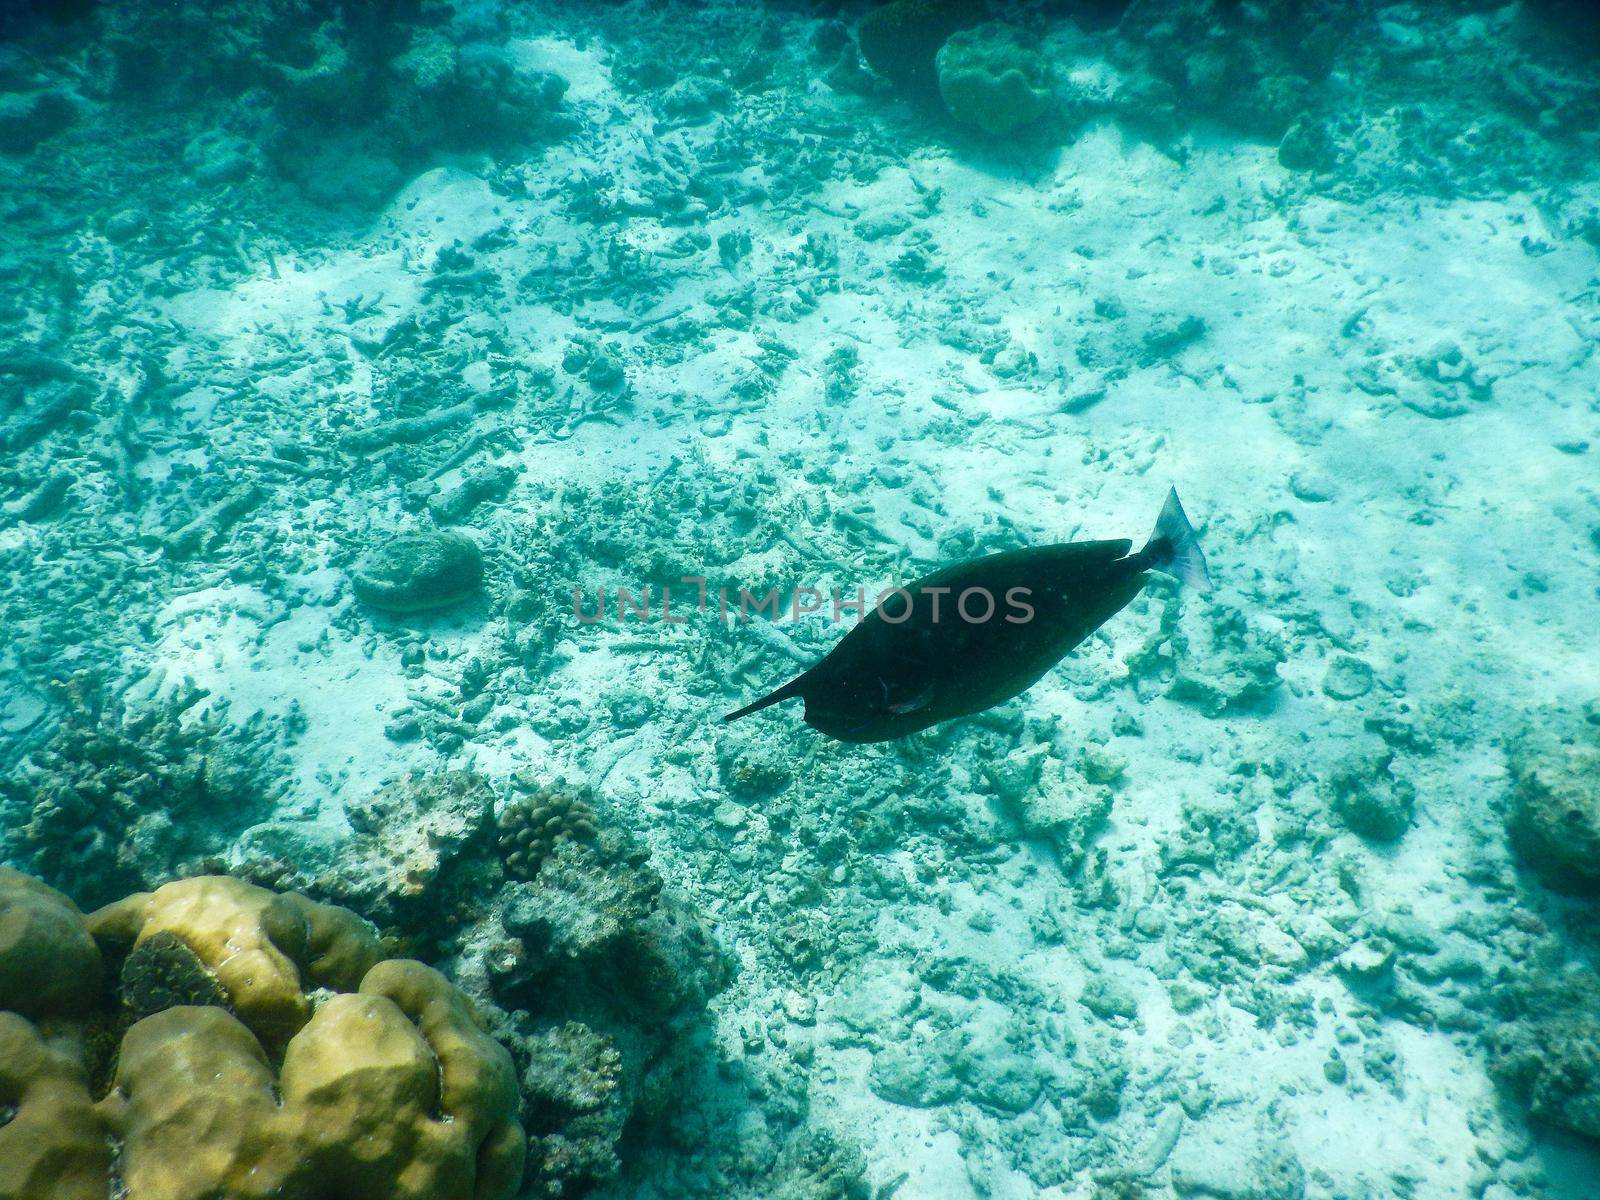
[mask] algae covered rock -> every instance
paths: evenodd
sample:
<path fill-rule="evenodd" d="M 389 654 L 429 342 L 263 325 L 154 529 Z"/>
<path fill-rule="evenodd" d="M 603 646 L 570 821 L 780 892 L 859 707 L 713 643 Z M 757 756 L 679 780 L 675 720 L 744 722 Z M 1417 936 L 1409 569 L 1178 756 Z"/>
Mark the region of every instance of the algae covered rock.
<path fill-rule="evenodd" d="M 953 119 L 989 135 L 1003 135 L 1039 119 L 1048 109 L 1051 101 L 1049 68 L 1041 54 L 1025 42 L 1023 32 L 1013 26 L 993 22 L 952 35 L 936 55 L 938 90 Z"/>
<path fill-rule="evenodd" d="M 642 846 L 602 825 L 596 841 L 569 839 L 556 844 L 531 880 L 505 885 L 485 919 L 466 936 L 457 974 L 491 990 L 498 1003 L 516 1011 L 513 1049 L 522 1072 L 531 1169 L 547 1195 L 577 1195 L 620 1170 L 624 1129 L 639 1131 L 662 1121 L 673 1108 L 694 1057 L 694 1034 L 710 997 L 727 984 L 728 964 L 704 924 L 664 886 Z"/>
<path fill-rule="evenodd" d="M 1243 611 L 1218 605 L 1197 632 L 1175 627 L 1171 643 L 1175 669 L 1167 692 L 1171 698 L 1193 704 L 1211 717 L 1264 705 L 1282 683 L 1278 668 L 1288 657 L 1281 636 L 1254 623 Z"/>
<path fill-rule="evenodd" d="M 1361 837 L 1380 842 L 1392 842 L 1402 836 L 1412 822 L 1416 800 L 1415 789 L 1409 782 L 1393 773 L 1394 752 L 1386 747 L 1372 746 L 1348 755 L 1329 770 L 1324 785 L 1331 808 L 1347 828 Z"/>
<path fill-rule="evenodd" d="M 599 1181 L 614 1178 L 621 1168 L 618 1149 L 633 1108 L 624 1058 L 614 1040 L 579 1022 L 566 1022 L 523 1041 L 523 1056 L 527 1062 L 520 1076 L 524 1098 L 531 1115 L 530 1155 L 542 1180 Z"/>
<path fill-rule="evenodd" d="M 1549 886 L 1564 893 L 1600 895 L 1600 725 L 1559 712 L 1519 737 L 1509 753 L 1511 784 L 1508 830 L 1515 854 Z"/>
<path fill-rule="evenodd" d="M 371 607 L 394 614 L 408 614 L 446 608 L 468 599 L 480 589 L 484 572 L 482 555 L 473 539 L 457 532 L 428 532 L 396 536 L 363 556 L 350 572 L 356 597 Z"/>
<path fill-rule="evenodd" d="M 72 124 L 77 119 L 77 106 L 69 95 L 52 89 L 30 93 L 0 92 L 0 154 L 25 154 Z"/>
<path fill-rule="evenodd" d="M 302 822 L 283 821 L 256 826 L 242 837 L 238 852 L 241 872 L 256 883 L 286 891 L 303 892 L 363 913 L 386 932 L 403 927 L 413 944 L 429 944 L 451 928 L 458 912 L 471 904 L 471 896 L 487 894 L 500 873 L 493 863 L 493 788 L 475 772 L 416 771 L 388 783 L 369 796 L 348 801 L 344 811 L 352 832 L 336 840 L 324 831 L 307 829 Z"/>

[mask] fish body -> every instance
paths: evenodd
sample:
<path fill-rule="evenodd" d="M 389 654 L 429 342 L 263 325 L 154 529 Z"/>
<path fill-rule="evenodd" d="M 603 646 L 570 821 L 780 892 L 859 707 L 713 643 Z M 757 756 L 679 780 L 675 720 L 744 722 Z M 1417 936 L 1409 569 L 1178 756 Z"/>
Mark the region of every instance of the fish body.
<path fill-rule="evenodd" d="M 731 721 L 795 696 L 804 699 L 806 723 L 845 743 L 867 743 L 897 739 L 952 719 L 981 712 L 1024 692 L 1141 591 L 1152 569 L 1202 588 L 1210 586 L 1203 558 L 1176 494 L 1171 492 L 1150 541 L 1136 553 L 1128 539 L 1066 543 L 1007 551 L 946 567 L 885 595 L 826 657 L 785 686 L 724 718 Z"/>

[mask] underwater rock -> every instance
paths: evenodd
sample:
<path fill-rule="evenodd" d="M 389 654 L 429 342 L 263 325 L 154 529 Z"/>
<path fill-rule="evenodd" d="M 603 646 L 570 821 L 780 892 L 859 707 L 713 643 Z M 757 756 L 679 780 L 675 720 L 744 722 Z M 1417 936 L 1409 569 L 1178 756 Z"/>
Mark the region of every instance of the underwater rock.
<path fill-rule="evenodd" d="M 784 1148 L 764 1183 L 763 1194 L 773 1200 L 868 1200 L 874 1193 L 864 1156 L 857 1147 L 825 1128 L 802 1128 L 784 1139 Z"/>
<path fill-rule="evenodd" d="M 622 1054 L 614 1041 L 583 1024 L 569 1021 L 521 1040 L 518 1049 L 522 1068 L 519 1076 L 527 1121 L 530 1129 L 529 1154 L 534 1176 L 545 1194 L 569 1194 L 616 1177 L 622 1166 L 618 1150 L 633 1105 Z"/>
<path fill-rule="evenodd" d="M 769 739 L 754 739 L 733 735 L 719 738 L 717 757 L 718 776 L 731 794 L 746 800 L 768 797 L 783 790 L 793 782 L 794 776 L 792 755 L 786 747 Z"/>
<path fill-rule="evenodd" d="M 464 475 L 458 483 L 442 490 L 428 501 L 429 514 L 442 525 L 463 522 L 481 503 L 504 500 L 516 480 L 517 472 L 512 466 L 494 465 Z"/>
<path fill-rule="evenodd" d="M 501 875 L 493 860 L 493 788 L 476 773 L 415 771 L 363 798 L 346 802 L 345 811 L 352 833 L 336 843 L 309 836 L 287 821 L 254 827 L 244 835 L 239 846 L 240 870 L 251 878 L 280 890 L 298 890 L 364 913 L 386 931 L 402 932 L 415 946 L 428 947 L 450 940 L 481 908 L 471 897 L 490 893 Z"/>
<path fill-rule="evenodd" d="M 1088 852 L 1096 835 L 1105 827 L 1112 809 L 1112 793 L 1109 787 L 1088 781 L 1080 772 L 1069 769 L 1041 748 L 1018 750 L 999 763 L 985 764 L 984 771 L 1002 807 L 1017 820 L 1024 837 L 1044 839 L 1050 844 L 1065 869 L 1074 871 Z"/>
<path fill-rule="evenodd" d="M 1173 1191 L 1181 1198 L 1199 1200 L 1302 1200 L 1307 1194 L 1307 1172 L 1291 1146 L 1280 1133 L 1274 1138 L 1264 1130 L 1256 1146 L 1248 1151 L 1235 1144 L 1219 1144 L 1187 1137 L 1173 1153 L 1170 1166 Z"/>
<path fill-rule="evenodd" d="M 691 1036 L 710 997 L 727 985 L 729 965 L 704 924 L 664 887 L 645 850 L 625 835 L 602 826 L 597 842 L 559 841 L 532 880 L 502 887 L 485 918 L 463 936 L 458 972 L 502 1005 L 518 1010 L 514 1048 L 529 1094 L 527 1109 L 535 1175 L 546 1195 L 566 1195 L 615 1174 L 624 1129 L 657 1122 L 670 1110 L 693 1051 Z"/>
<path fill-rule="evenodd" d="M 1278 161 L 1287 169 L 1305 171 L 1330 171 L 1338 164 L 1338 147 L 1328 132 L 1325 124 L 1303 113 L 1295 121 L 1284 134 L 1278 146 Z"/>
<path fill-rule="evenodd" d="M 77 118 L 77 106 L 68 94 L 54 90 L 43 90 L 28 93 L 0 92 L 0 153 L 20 155 L 31 152 L 39 145 L 69 127 Z"/>
<path fill-rule="evenodd" d="M 1402 836 L 1412 822 L 1416 799 L 1415 788 L 1392 772 L 1395 752 L 1387 747 L 1372 747 L 1352 753 L 1328 769 L 1323 788 L 1332 810 L 1351 831 L 1362 837 L 1381 842 L 1391 842 Z"/>
<path fill-rule="evenodd" d="M 208 130 L 196 136 L 184 149 L 184 160 L 196 182 L 206 186 L 237 182 L 247 177 L 258 167 L 258 156 L 250 143 L 241 138 L 216 130 Z"/>
<path fill-rule="evenodd" d="M 873 1055 L 867 1083 L 875 1095 L 892 1103 L 918 1108 L 933 1107 L 953 1102 L 961 1094 L 961 1082 L 955 1076 L 950 1065 L 951 1053 L 959 1040 L 953 1032 L 946 1030 L 936 1035 L 928 1044 L 911 1046 L 897 1045 L 886 1046 Z"/>
<path fill-rule="evenodd" d="M 1233 4 L 1226 0 L 1173 0 L 1169 3 L 1130 5 L 1117 30 L 1117 48 L 1171 88 L 1187 120 L 1218 118 L 1248 133 L 1277 143 L 1304 107 L 1312 85 L 1307 73 L 1320 76 L 1327 68 L 1312 51 L 1320 51 L 1328 29 L 1337 31 L 1337 18 L 1310 5 L 1303 13 L 1278 4 Z"/>
<path fill-rule="evenodd" d="M 350 571 L 356 597 L 371 607 L 393 614 L 409 614 L 446 608 L 458 604 L 477 593 L 483 580 L 483 559 L 475 542 L 464 534 L 452 532 L 433 532 L 399 535 L 364 555 Z"/>
<path fill-rule="evenodd" d="M 1250 708 L 1264 703 L 1283 682 L 1277 670 L 1288 657 L 1281 637 L 1251 622 L 1241 610 L 1219 606 L 1212 609 L 1198 639 L 1183 628 L 1174 626 L 1171 642 L 1175 670 L 1167 691 L 1171 698 L 1191 703 L 1213 718 L 1234 710 Z"/>
<path fill-rule="evenodd" d="M 938 89 L 948 111 L 955 120 L 992 136 L 1004 135 L 1038 119 L 1049 109 L 1051 98 L 1049 69 L 1042 55 L 1024 39 L 1023 30 L 999 23 L 991 23 L 953 34 L 939 51 L 936 60 Z"/>
<path fill-rule="evenodd" d="M 987 12 L 983 0 L 890 0 L 864 15 L 857 27 L 857 40 L 863 60 L 874 72 L 908 94 L 932 93 L 937 85 L 936 57 L 941 47 L 952 34 L 983 19 Z"/>
<path fill-rule="evenodd" d="M 1507 755 L 1512 787 L 1506 823 L 1512 846 L 1519 858 L 1547 885 L 1559 891 L 1590 896 L 1600 895 L 1600 724 L 1568 711 L 1556 710 L 1515 738 Z"/>
<path fill-rule="evenodd" d="M 509 981 L 576 972 L 580 977 L 621 988 L 638 1003 L 675 1005 L 669 996 L 652 992 L 645 976 L 656 973 L 671 975 L 670 965 L 658 960 L 653 964 L 638 957 L 649 950 L 649 930 L 663 884 L 656 872 L 636 853 L 626 860 L 608 863 L 601 852 L 573 840 L 556 845 L 533 883 L 514 885 L 504 891 L 502 919 L 506 931 L 521 942 L 521 959 Z"/>
<path fill-rule="evenodd" d="M 1503 1020 L 1488 1034 L 1491 1072 L 1497 1080 L 1525 1104 L 1533 1116 L 1600 1142 L 1600 979 L 1588 967 L 1575 965 L 1554 971 L 1535 966 L 1508 980 L 1494 991 Z"/>

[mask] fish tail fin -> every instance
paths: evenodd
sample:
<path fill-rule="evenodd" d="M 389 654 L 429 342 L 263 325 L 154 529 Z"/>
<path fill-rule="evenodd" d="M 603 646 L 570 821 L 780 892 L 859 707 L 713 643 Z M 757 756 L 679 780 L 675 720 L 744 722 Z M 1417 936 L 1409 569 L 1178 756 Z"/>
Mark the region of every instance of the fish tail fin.
<path fill-rule="evenodd" d="M 1212 583 L 1197 536 L 1183 509 L 1174 487 L 1169 492 L 1150 538 L 1139 554 L 1147 568 L 1158 570 L 1201 592 L 1210 591 Z"/>
<path fill-rule="evenodd" d="M 723 718 L 724 723 L 731 722 L 754 713 L 772 705 L 800 694 L 804 676 L 800 676 L 778 689 L 733 712 L 726 714 Z"/>

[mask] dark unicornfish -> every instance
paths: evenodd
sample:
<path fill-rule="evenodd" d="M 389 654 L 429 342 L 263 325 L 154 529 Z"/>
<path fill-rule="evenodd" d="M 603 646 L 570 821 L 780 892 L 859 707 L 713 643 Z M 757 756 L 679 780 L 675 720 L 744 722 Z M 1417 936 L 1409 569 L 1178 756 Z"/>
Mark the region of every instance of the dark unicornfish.
<path fill-rule="evenodd" d="M 805 722 L 842 742 L 869 743 L 903 737 L 947 720 L 984 711 L 1022 693 L 1140 592 L 1152 570 L 1204 591 L 1211 586 L 1201 549 L 1175 491 L 1170 491 L 1150 539 L 1135 553 L 1130 540 L 1086 541 L 1008 551 L 948 567 L 886 594 L 825 658 L 786 685 L 724 718 L 731 721 L 795 696 L 805 700 Z"/>

